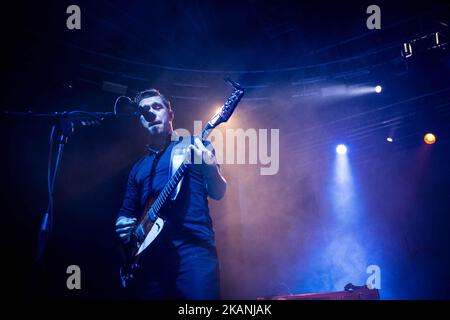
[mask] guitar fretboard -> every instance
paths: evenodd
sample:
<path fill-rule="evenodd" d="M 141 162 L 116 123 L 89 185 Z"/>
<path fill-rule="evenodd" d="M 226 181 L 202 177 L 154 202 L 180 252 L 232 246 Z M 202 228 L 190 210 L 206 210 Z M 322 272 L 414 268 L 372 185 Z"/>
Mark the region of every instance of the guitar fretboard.
<path fill-rule="evenodd" d="M 186 170 L 187 170 L 188 164 L 188 163 L 183 162 L 172 177 L 170 179 L 156 199 L 152 206 L 149 210 L 148 215 L 153 209 L 153 213 L 157 215 L 166 202 L 169 197 L 184 175 Z"/>

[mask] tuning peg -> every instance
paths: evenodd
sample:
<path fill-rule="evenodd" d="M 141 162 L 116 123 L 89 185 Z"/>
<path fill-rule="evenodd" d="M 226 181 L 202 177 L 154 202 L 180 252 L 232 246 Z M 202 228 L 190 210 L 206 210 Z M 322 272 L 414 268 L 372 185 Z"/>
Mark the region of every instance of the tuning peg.
<path fill-rule="evenodd" d="M 223 79 L 231 85 L 236 89 L 242 90 L 242 91 L 244 90 L 242 86 L 238 83 L 231 79 L 232 78 L 226 77 L 228 78 Z"/>

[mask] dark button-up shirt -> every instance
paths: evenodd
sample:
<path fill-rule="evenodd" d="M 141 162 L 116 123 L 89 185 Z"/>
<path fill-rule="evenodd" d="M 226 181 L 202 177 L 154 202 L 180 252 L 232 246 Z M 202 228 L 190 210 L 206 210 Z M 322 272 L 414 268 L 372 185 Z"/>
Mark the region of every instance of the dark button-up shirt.
<path fill-rule="evenodd" d="M 214 231 L 211 218 L 209 212 L 205 179 L 200 170 L 199 165 L 190 165 L 187 170 L 182 182 L 181 188 L 175 200 L 168 200 L 162 211 L 162 216 L 166 222 L 163 231 L 170 234 L 175 239 L 182 239 L 191 238 L 197 240 L 202 240 L 214 245 Z M 158 153 L 150 150 L 148 155 L 139 160 L 132 168 L 128 179 L 124 201 L 118 215 L 123 216 L 134 217 L 139 220 L 143 212 L 147 200 L 150 195 L 154 197 L 160 193 L 169 179 L 171 163 L 171 155 L 173 147 L 180 142 L 176 141 L 172 141 L 168 146 L 160 157 L 157 163 L 152 180 L 150 182 L 150 173 L 154 160 Z"/>

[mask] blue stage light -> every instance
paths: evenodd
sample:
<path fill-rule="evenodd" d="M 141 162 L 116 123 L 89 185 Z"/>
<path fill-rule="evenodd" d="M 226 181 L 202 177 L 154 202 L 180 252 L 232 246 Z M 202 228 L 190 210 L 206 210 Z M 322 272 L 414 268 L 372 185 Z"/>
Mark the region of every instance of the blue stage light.
<path fill-rule="evenodd" d="M 339 154 L 343 155 L 347 153 L 347 147 L 345 145 L 341 144 L 339 144 L 336 148 L 336 152 Z"/>

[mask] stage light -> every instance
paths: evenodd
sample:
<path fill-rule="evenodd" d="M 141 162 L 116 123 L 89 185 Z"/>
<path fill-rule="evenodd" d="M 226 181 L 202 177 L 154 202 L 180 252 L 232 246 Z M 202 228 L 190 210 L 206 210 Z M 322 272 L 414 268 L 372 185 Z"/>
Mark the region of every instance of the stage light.
<path fill-rule="evenodd" d="M 386 140 L 391 143 L 393 142 L 393 138 L 392 137 L 388 137 Z"/>
<path fill-rule="evenodd" d="M 347 147 L 345 145 L 341 144 L 339 144 L 336 148 L 336 152 L 341 155 L 343 155 L 347 153 Z"/>
<path fill-rule="evenodd" d="M 430 133 L 428 133 L 424 136 L 424 140 L 426 144 L 434 144 L 436 142 L 436 138 L 434 134 Z"/>
<path fill-rule="evenodd" d="M 382 87 L 379 85 L 378 84 L 375 88 L 375 92 L 377 93 L 381 93 L 382 91 Z"/>

